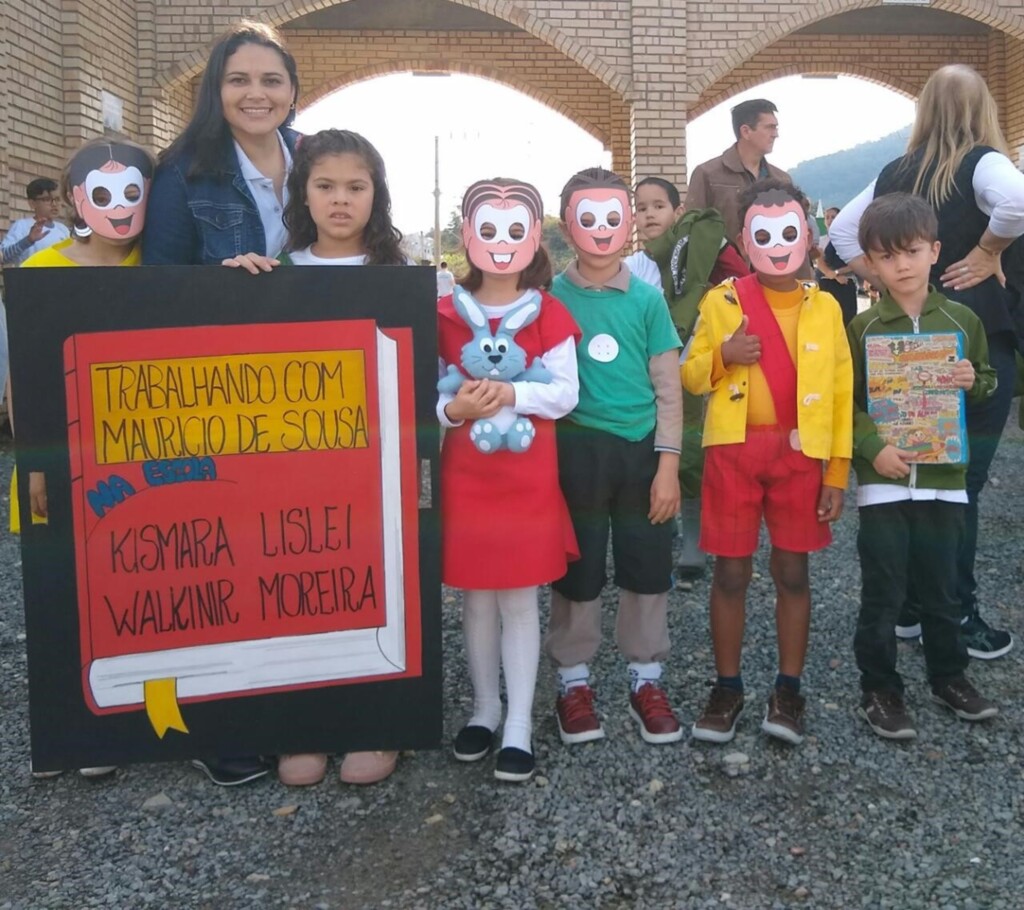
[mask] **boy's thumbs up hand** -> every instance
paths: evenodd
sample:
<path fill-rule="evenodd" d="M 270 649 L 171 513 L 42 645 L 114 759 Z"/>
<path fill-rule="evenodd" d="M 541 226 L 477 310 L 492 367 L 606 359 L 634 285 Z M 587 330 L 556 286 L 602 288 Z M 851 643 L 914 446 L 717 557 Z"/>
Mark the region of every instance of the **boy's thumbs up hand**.
<path fill-rule="evenodd" d="M 723 341 L 721 349 L 722 361 L 726 367 L 736 364 L 750 365 L 756 363 L 761 357 L 761 346 L 759 336 L 746 333 L 750 318 L 743 314 L 739 328 Z"/>

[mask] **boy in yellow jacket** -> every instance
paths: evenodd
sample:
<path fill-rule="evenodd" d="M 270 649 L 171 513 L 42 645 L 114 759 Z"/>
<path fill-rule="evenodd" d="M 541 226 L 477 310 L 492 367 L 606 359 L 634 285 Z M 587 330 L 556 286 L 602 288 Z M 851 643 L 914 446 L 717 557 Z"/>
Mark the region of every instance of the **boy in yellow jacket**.
<path fill-rule="evenodd" d="M 775 585 L 779 670 L 762 725 L 764 733 L 796 745 L 802 741 L 805 699 L 800 694 L 800 679 L 806 654 L 810 614 L 808 554 L 831 543 L 830 524 L 841 514 L 852 449 L 852 366 L 840 308 L 834 297 L 795 277 L 807 258 L 811 236 L 807 226 L 804 194 L 784 180 L 766 179 L 752 185 L 740 195 L 741 238 L 755 274 L 721 284 L 704 296 L 690 354 L 681 368 L 683 385 L 693 394 L 710 394 L 704 428 L 705 466 L 702 485 L 701 549 L 716 556 L 710 603 L 710 623 L 718 677 L 707 704 L 691 731 L 694 739 L 719 743 L 730 742 L 745 701 L 740 666 L 746 596 L 763 516 L 771 539 L 770 568 Z"/>

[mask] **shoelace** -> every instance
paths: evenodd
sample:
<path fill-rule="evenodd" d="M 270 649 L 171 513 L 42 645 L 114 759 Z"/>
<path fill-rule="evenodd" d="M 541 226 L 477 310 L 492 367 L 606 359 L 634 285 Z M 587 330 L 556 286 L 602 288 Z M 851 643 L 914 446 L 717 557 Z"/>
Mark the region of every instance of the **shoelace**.
<path fill-rule="evenodd" d="M 902 709 L 902 705 L 897 696 L 893 693 L 883 693 L 873 695 L 873 700 L 879 714 L 884 718 L 889 717 L 891 713 L 895 713 Z"/>
<path fill-rule="evenodd" d="M 593 713 L 593 707 L 594 695 L 593 690 L 586 686 L 573 686 L 563 699 L 564 714 L 567 721 L 574 721 Z"/>
<path fill-rule="evenodd" d="M 651 684 L 645 684 L 635 694 L 640 707 L 640 713 L 650 717 L 664 717 L 675 716 L 669 704 L 664 690 Z"/>

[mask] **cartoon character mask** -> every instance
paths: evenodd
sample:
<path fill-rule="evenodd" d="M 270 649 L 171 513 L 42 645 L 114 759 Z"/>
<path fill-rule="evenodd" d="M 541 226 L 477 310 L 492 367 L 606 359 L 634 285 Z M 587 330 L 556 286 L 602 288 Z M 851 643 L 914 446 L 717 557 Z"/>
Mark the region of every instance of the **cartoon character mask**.
<path fill-rule="evenodd" d="M 808 228 L 805 213 L 802 206 L 787 195 L 775 205 L 774 200 L 758 201 L 747 210 L 742 231 L 742 238 L 747 255 L 753 268 L 759 273 L 767 275 L 786 276 L 795 274 L 805 263 L 808 252 Z"/>
<path fill-rule="evenodd" d="M 579 189 L 571 194 L 565 213 L 565 222 L 573 245 L 581 252 L 600 255 L 618 254 L 629 239 L 632 225 L 632 217 L 628 192 L 624 189 L 603 187 Z"/>
<path fill-rule="evenodd" d="M 467 191 L 463 200 L 463 240 L 469 261 L 483 272 L 497 274 L 514 274 L 524 271 L 531 263 L 541 243 L 543 207 L 539 192 L 531 185 L 513 180 L 495 179 L 476 182 Z"/>
<path fill-rule="evenodd" d="M 72 158 L 68 168 L 67 181 L 76 214 L 76 231 L 81 236 L 87 236 L 91 232 L 111 241 L 132 241 L 140 235 L 145 223 L 146 197 L 153 171 L 152 160 L 142 149 L 118 142 L 86 146 Z"/>

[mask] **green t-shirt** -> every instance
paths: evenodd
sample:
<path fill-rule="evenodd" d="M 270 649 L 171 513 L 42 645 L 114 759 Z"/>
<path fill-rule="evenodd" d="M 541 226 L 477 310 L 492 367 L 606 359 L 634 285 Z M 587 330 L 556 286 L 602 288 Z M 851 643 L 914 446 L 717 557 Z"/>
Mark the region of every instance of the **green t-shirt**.
<path fill-rule="evenodd" d="M 680 347 L 679 337 L 669 315 L 665 300 L 660 291 L 634 277 L 630 277 L 629 290 L 580 288 L 560 273 L 553 281 L 551 292 L 568 308 L 580 327 L 582 336 L 577 348 L 580 389 L 578 406 L 567 418 L 574 423 L 614 434 L 630 441 L 640 441 L 654 429 L 656 416 L 655 395 L 651 381 L 648 362 L 651 357 Z"/>

